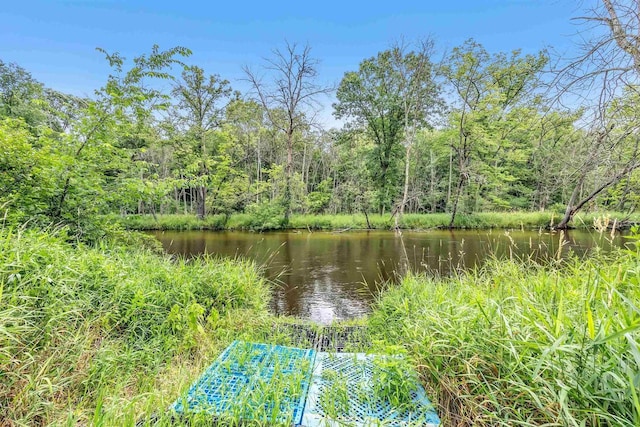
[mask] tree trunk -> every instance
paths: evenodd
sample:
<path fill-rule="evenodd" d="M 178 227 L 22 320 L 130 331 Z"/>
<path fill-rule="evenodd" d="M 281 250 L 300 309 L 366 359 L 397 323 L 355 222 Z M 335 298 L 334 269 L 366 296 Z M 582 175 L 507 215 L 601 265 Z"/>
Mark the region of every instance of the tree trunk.
<path fill-rule="evenodd" d="M 576 200 L 583 182 L 584 176 L 583 176 L 578 184 L 575 188 L 566 209 L 564 217 L 555 228 L 563 230 L 569 228 L 568 224 L 576 213 L 586 204 L 593 199 L 600 193 L 607 188 L 621 180 L 625 176 L 640 166 L 640 163 L 629 165 L 622 171 L 611 178 L 595 189 L 574 206 Z"/>
<path fill-rule="evenodd" d="M 201 220 L 205 219 L 206 215 L 206 204 L 207 188 L 205 183 L 197 189 L 198 195 L 197 214 L 197 218 Z M 200 138 L 201 148 L 202 161 L 201 168 L 201 178 L 205 178 L 208 174 L 207 158 L 206 145 L 206 141 L 204 132 L 202 129 L 202 125 L 199 126 L 201 134 Z"/>
<path fill-rule="evenodd" d="M 399 223 L 403 215 L 405 210 L 405 206 L 407 202 L 408 194 L 409 182 L 410 160 L 411 144 L 408 144 L 406 148 L 405 165 L 405 176 L 404 182 L 403 197 L 397 213 L 395 216 L 395 227 L 397 233 L 400 229 Z"/>
<path fill-rule="evenodd" d="M 410 161 L 411 145 L 408 145 L 406 149 L 405 166 L 405 175 L 404 186 L 403 197 L 402 202 L 400 208 L 400 216 L 404 215 L 405 207 L 407 202 L 408 196 L 409 181 L 410 165 Z"/>
<path fill-rule="evenodd" d="M 150 203 L 150 208 L 154 221 L 157 222 L 158 220 L 158 219 L 156 214 L 155 203 Z"/>
<path fill-rule="evenodd" d="M 308 172 L 306 170 L 307 164 L 306 166 L 307 150 L 307 144 L 305 143 L 304 142 L 303 151 L 302 167 L 301 170 L 302 178 L 305 190 L 305 194 L 307 194 L 309 189 L 308 184 L 308 175 L 307 177 Z"/>
<path fill-rule="evenodd" d="M 260 184 L 262 180 L 261 169 L 261 153 L 260 149 L 261 137 L 259 137 L 257 147 L 257 190 L 260 188 Z M 260 203 L 260 192 L 261 191 L 256 191 L 256 203 Z"/>
<path fill-rule="evenodd" d="M 450 205 L 451 197 L 452 179 L 453 169 L 452 171 L 453 155 L 453 150 L 450 150 L 449 163 L 449 173 L 448 182 L 447 197 L 445 206 L 447 207 Z"/>
<path fill-rule="evenodd" d="M 431 213 L 435 213 L 436 209 L 436 200 L 434 196 L 435 191 L 436 179 L 436 168 L 433 150 L 430 150 L 430 185 L 429 192 L 430 190 L 431 210 L 430 208 Z"/>
<path fill-rule="evenodd" d="M 289 130 L 287 133 L 287 162 L 286 167 L 285 178 L 284 207 L 284 226 L 288 225 L 291 211 L 291 177 L 292 173 L 293 141 L 293 130 Z"/>
<path fill-rule="evenodd" d="M 456 191 L 453 208 L 452 207 L 452 212 L 451 219 L 449 225 L 449 229 L 453 229 L 454 225 L 455 217 L 457 213 L 458 204 L 464 180 L 464 177 L 461 173 L 459 180 Z"/>
<path fill-rule="evenodd" d="M 206 186 L 200 186 L 197 190 L 197 218 L 201 220 L 205 219 L 206 215 L 206 196 L 207 190 Z"/>
<path fill-rule="evenodd" d="M 362 209 L 365 216 L 366 221 L 368 229 L 371 230 L 372 228 L 368 215 L 366 208 L 364 208 Z"/>

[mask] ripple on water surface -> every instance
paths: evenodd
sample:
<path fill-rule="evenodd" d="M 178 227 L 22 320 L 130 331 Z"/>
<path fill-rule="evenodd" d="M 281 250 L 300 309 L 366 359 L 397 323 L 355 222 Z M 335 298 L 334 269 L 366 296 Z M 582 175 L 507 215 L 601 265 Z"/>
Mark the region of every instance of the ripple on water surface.
<path fill-rule="evenodd" d="M 387 231 L 369 231 L 340 233 L 322 232 L 307 233 L 293 232 L 273 232 L 265 233 L 194 231 L 154 233 L 167 252 L 192 256 L 208 253 L 231 257 L 243 256 L 253 259 L 265 268 L 266 277 L 276 283 L 273 291 L 272 310 L 278 314 L 299 316 L 323 323 L 329 323 L 334 320 L 358 317 L 368 312 L 379 291 L 381 283 L 387 281 L 395 282 L 408 271 L 428 271 L 447 276 L 452 271 L 470 268 L 483 263 L 489 256 L 506 257 L 530 257 L 541 261 L 555 257 L 560 249 L 563 255 L 572 252 L 580 256 L 597 247 L 607 251 L 622 244 L 624 237 L 619 235 L 612 239 L 597 233 L 582 231 L 573 231 L 562 236 L 564 240 L 560 243 L 560 233 L 532 231 L 508 231 L 500 230 L 478 231 L 459 230 L 453 231 L 435 230 L 427 232 L 403 232 L 402 237 Z"/>

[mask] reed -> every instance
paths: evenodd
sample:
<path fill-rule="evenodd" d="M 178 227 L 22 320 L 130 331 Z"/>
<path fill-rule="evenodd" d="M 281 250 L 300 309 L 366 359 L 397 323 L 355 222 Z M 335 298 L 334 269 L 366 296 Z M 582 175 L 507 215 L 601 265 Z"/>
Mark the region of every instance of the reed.
<path fill-rule="evenodd" d="M 640 252 L 635 248 L 588 260 L 572 260 L 563 265 L 541 267 L 529 261 L 495 261 L 470 273 L 449 279 L 437 280 L 418 275 L 407 277 L 398 288 L 388 290 L 380 299 L 370 319 L 372 334 L 384 342 L 402 343 L 407 350 L 434 400 L 444 425 L 463 426 L 501 425 L 624 426 L 640 426 L 640 405 L 637 398 L 640 379 L 640 307 Z"/>

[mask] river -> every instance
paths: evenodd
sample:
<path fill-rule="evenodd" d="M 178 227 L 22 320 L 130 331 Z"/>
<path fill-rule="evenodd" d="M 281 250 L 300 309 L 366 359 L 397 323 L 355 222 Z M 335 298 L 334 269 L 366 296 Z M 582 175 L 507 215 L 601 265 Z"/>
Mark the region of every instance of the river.
<path fill-rule="evenodd" d="M 307 232 L 290 231 L 261 233 L 230 231 L 224 232 L 198 231 L 154 232 L 168 253 L 192 256 L 208 253 L 228 257 L 248 257 L 264 267 L 264 275 L 275 284 L 273 291 L 272 310 L 279 315 L 293 315 L 322 323 L 358 317 L 368 312 L 384 283 L 396 283 L 407 270 L 423 272 L 443 276 L 480 265 L 492 256 L 502 259 L 510 257 L 530 257 L 541 262 L 567 256 L 570 252 L 580 257 L 597 248 L 607 252 L 623 244 L 624 236 L 582 231 L 571 231 L 565 234 L 544 231 L 464 230 L 438 230 L 425 232 L 403 232 L 401 238 L 391 231 Z"/>

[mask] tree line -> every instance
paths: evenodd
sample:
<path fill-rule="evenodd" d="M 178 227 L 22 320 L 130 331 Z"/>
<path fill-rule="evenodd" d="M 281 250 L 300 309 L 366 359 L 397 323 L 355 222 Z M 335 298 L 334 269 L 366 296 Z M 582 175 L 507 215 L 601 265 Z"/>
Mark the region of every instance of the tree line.
<path fill-rule="evenodd" d="M 181 46 L 163 51 L 158 47 L 127 62 L 121 55 L 100 50 L 112 69 L 103 86 L 90 97 L 75 97 L 45 86 L 19 65 L 0 61 L 0 200 L 6 220 L 69 225 L 80 235 L 90 235 L 100 229 L 95 219 L 103 214 L 183 214 L 199 216 L 244 212 L 283 217 L 285 225 L 291 213 L 376 213 L 399 217 L 406 213 L 448 212 L 453 226 L 456 215 L 480 211 L 557 210 L 565 213 L 558 227 L 567 227 L 576 211 L 590 207 L 631 213 L 637 206 L 640 182 L 638 172 L 638 81 L 640 45 L 632 30 L 639 24 L 631 2 L 605 0 L 584 19 L 603 27 L 575 58 L 553 59 L 545 50 L 532 55 L 517 51 L 492 53 L 472 39 L 453 49 L 437 62 L 434 40 L 396 43 L 346 72 L 336 88 L 324 86 L 319 79 L 319 64 L 310 47 L 287 43 L 259 65 L 243 67 L 250 90 L 240 94 L 224 77 L 188 63 L 190 50 Z M 343 125 L 328 130 L 319 125 L 320 96 L 334 94 L 333 114 Z"/>

